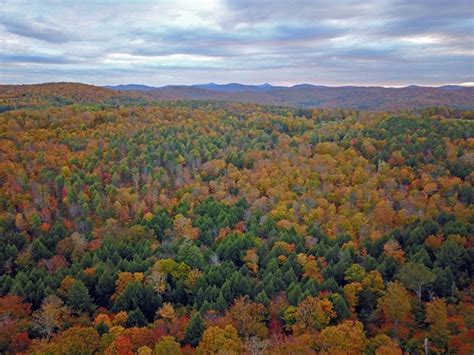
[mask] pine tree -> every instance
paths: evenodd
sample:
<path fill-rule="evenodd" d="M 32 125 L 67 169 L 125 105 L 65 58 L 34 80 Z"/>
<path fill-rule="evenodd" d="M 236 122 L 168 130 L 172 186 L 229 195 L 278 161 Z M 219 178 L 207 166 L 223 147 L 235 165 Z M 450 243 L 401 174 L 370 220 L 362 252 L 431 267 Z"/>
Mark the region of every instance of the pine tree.
<path fill-rule="evenodd" d="M 21 283 L 21 282 L 18 282 L 18 281 L 13 284 L 12 291 L 13 294 L 16 295 L 23 297 L 25 294 L 23 287 Z"/>
<path fill-rule="evenodd" d="M 109 331 L 109 327 L 105 324 L 103 320 L 98 324 L 97 323 L 96 329 L 99 334 L 101 336 Z"/>
<path fill-rule="evenodd" d="M 26 299 L 30 302 L 33 302 L 34 294 L 36 290 L 36 288 L 32 281 L 30 279 L 26 284 L 24 288 L 24 295 Z"/>
<path fill-rule="evenodd" d="M 136 307 L 136 309 L 128 313 L 128 317 L 127 324 L 128 327 L 142 327 L 147 325 L 147 321 L 144 315 L 140 309 Z"/>
<path fill-rule="evenodd" d="M 297 283 L 298 281 L 298 280 L 295 273 L 291 267 L 288 271 L 286 271 L 283 277 L 283 279 L 287 286 L 291 285 L 293 283 Z"/>
<path fill-rule="evenodd" d="M 82 281 L 76 280 L 69 289 L 67 298 L 67 302 L 74 310 L 78 312 L 83 311 L 89 312 L 92 307 L 92 303 L 90 295 L 88 290 L 85 286 Z"/>
<path fill-rule="evenodd" d="M 263 290 L 256 296 L 255 301 L 255 302 L 260 303 L 266 305 L 268 305 L 270 302 L 270 300 L 268 296 L 265 291 L 266 290 Z"/>
<path fill-rule="evenodd" d="M 296 306 L 302 293 L 302 292 L 301 288 L 299 284 L 291 284 L 288 291 L 288 300 L 291 305 Z"/>
<path fill-rule="evenodd" d="M 331 294 L 329 298 L 333 304 L 337 315 L 336 319 L 338 322 L 343 320 L 349 317 L 350 315 L 349 309 L 344 299 L 338 294 Z"/>
<path fill-rule="evenodd" d="M 203 313 L 207 312 L 208 310 L 212 309 L 212 305 L 206 300 L 201 307 L 199 311 Z"/>
<path fill-rule="evenodd" d="M 222 294 L 221 292 L 217 298 L 215 305 L 217 310 L 221 312 L 224 312 L 227 308 L 228 305 L 225 299 Z"/>
<path fill-rule="evenodd" d="M 38 261 L 43 258 L 48 258 L 52 256 L 53 255 L 44 245 L 40 239 L 35 239 L 32 244 L 32 248 L 31 252 L 33 257 L 35 261 Z"/>
<path fill-rule="evenodd" d="M 196 312 L 191 319 L 186 329 L 185 336 L 185 342 L 193 346 L 197 346 L 201 338 L 204 331 L 204 323 L 202 318 L 199 312 Z"/>
<path fill-rule="evenodd" d="M 106 305 L 107 304 L 110 297 L 113 293 L 115 290 L 115 281 L 113 276 L 107 271 L 105 271 L 100 277 L 97 284 L 96 289 L 97 294 L 100 298 L 101 303 L 102 305 Z"/>

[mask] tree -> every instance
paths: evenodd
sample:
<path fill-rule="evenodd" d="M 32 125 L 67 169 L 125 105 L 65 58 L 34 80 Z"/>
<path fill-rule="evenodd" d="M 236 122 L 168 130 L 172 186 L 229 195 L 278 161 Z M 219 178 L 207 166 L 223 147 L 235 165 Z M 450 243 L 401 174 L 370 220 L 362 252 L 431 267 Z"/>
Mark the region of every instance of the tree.
<path fill-rule="evenodd" d="M 8 348 L 9 352 L 13 354 L 22 353 L 26 353 L 26 351 L 30 345 L 31 341 L 28 336 L 28 332 L 21 332 L 16 334 L 12 337 L 12 338 Z"/>
<path fill-rule="evenodd" d="M 378 349 L 379 349 L 386 346 L 391 347 L 391 343 L 395 343 L 394 342 L 388 335 L 384 334 L 378 334 L 373 338 L 369 339 L 367 343 L 366 349 L 365 349 L 368 354 L 376 354 Z M 396 350 L 393 354 L 401 355 L 401 350 L 399 354 Z"/>
<path fill-rule="evenodd" d="M 204 269 L 206 263 L 202 253 L 200 249 L 195 245 L 190 242 L 184 242 L 180 248 L 177 257 L 177 261 L 185 263 L 191 267 L 194 268 Z"/>
<path fill-rule="evenodd" d="M 129 284 L 136 282 L 136 283 L 140 283 L 142 282 L 144 277 L 142 273 L 136 272 L 137 273 L 126 272 L 122 272 L 118 274 L 118 277 L 116 281 L 116 288 L 115 293 L 112 298 L 116 298 L 121 295 L 122 292 L 126 289 Z"/>
<path fill-rule="evenodd" d="M 161 298 L 150 286 L 146 285 L 145 286 L 138 282 L 131 282 L 115 301 L 113 308 L 116 311 L 131 311 L 139 309 L 149 322 L 153 321 L 156 311 L 161 304 Z"/>
<path fill-rule="evenodd" d="M 46 339 L 50 339 L 55 332 L 61 328 L 61 323 L 62 319 L 66 312 L 66 308 L 65 308 L 61 299 L 54 295 L 49 295 L 44 299 L 42 303 L 41 308 L 33 313 L 33 327 Z"/>
<path fill-rule="evenodd" d="M 185 336 L 185 342 L 193 346 L 194 346 L 198 345 L 204 331 L 204 323 L 202 318 L 199 312 L 196 312 L 191 318 L 191 319 L 186 329 Z"/>
<path fill-rule="evenodd" d="M 220 353 L 233 354 L 239 354 L 242 348 L 242 343 L 239 337 L 236 329 L 232 325 L 227 325 L 224 329 L 214 326 L 207 329 L 204 333 L 201 341 L 197 349 L 197 354 L 216 354 Z"/>
<path fill-rule="evenodd" d="M 69 289 L 67 299 L 67 303 L 71 306 L 74 311 L 79 312 L 83 311 L 88 313 L 93 307 L 92 301 L 88 290 L 85 286 L 82 281 L 76 280 Z"/>
<path fill-rule="evenodd" d="M 147 321 L 145 317 L 139 308 L 135 308 L 137 309 L 131 311 L 128 313 L 127 326 L 130 327 L 142 327 L 146 325 Z"/>
<path fill-rule="evenodd" d="M 237 330 L 240 336 L 247 338 L 254 336 L 265 337 L 268 331 L 265 324 L 266 318 L 266 309 L 262 304 L 249 302 L 244 297 L 240 297 L 235 300 L 234 304 L 230 307 L 226 313 L 226 316 L 230 322 Z"/>
<path fill-rule="evenodd" d="M 434 299 L 434 300 L 426 304 L 426 322 L 430 325 L 430 329 L 429 336 L 430 340 L 436 344 L 439 349 L 445 349 L 449 335 L 450 335 L 448 328 L 448 312 L 446 302 L 442 299 Z"/>
<path fill-rule="evenodd" d="M 387 200 L 383 200 L 376 204 L 373 214 L 374 219 L 381 228 L 381 229 L 385 231 L 392 227 L 394 218 L 396 214 L 392 207 L 391 203 Z"/>
<path fill-rule="evenodd" d="M 303 332 L 306 330 L 320 330 L 329 324 L 330 321 L 337 316 L 335 311 L 334 311 L 332 302 L 327 299 L 320 299 L 316 297 L 308 296 L 298 306 L 295 313 L 295 318 L 296 322 L 292 329 L 298 334 Z"/>
<path fill-rule="evenodd" d="M 270 300 L 265 291 L 266 290 L 263 290 L 255 297 L 255 301 L 262 304 L 267 305 L 269 304 Z"/>
<path fill-rule="evenodd" d="M 42 239 L 35 239 L 32 244 L 32 255 L 36 262 L 43 258 L 49 258 L 54 255 L 44 246 L 44 245 L 41 240 Z"/>
<path fill-rule="evenodd" d="M 147 346 L 142 346 L 137 350 L 137 354 L 140 355 L 152 355 L 153 352 L 151 348 Z"/>
<path fill-rule="evenodd" d="M 346 270 L 344 279 L 349 282 L 360 282 L 364 279 L 365 275 L 365 270 L 361 265 L 357 264 L 352 264 L 351 267 Z"/>
<path fill-rule="evenodd" d="M 419 300 L 421 301 L 422 292 L 424 287 L 434 282 L 437 276 L 429 270 L 425 265 L 418 263 L 410 262 L 406 262 L 401 268 L 398 274 L 397 273 L 397 278 L 408 288 L 412 290 L 416 293 Z"/>
<path fill-rule="evenodd" d="M 114 292 L 115 290 L 115 281 L 113 276 L 110 272 L 106 271 L 102 273 L 102 274 L 99 278 L 96 287 L 96 292 L 99 297 L 100 301 L 100 304 L 105 305 L 107 305 L 110 298 Z"/>
<path fill-rule="evenodd" d="M 391 239 L 385 243 L 383 247 L 384 251 L 384 254 L 388 256 L 393 258 L 399 264 L 404 262 L 405 260 L 405 254 L 399 242 L 396 240 Z"/>
<path fill-rule="evenodd" d="M 349 318 L 350 314 L 350 312 L 346 302 L 342 296 L 338 294 L 333 294 L 329 296 L 329 298 L 333 304 L 336 315 L 337 313 L 336 321 L 341 321 L 347 318 Z"/>
<path fill-rule="evenodd" d="M 176 317 L 174 308 L 172 304 L 168 302 L 167 302 L 163 304 L 163 305 L 158 311 L 158 315 L 166 320 L 170 322 L 174 320 L 175 318 Z"/>
<path fill-rule="evenodd" d="M 362 323 L 358 321 L 350 321 L 348 320 L 336 326 L 330 326 L 322 330 L 320 336 L 321 347 L 324 352 L 330 354 L 345 354 L 352 355 L 361 354 L 365 348 L 367 341 Z"/>
<path fill-rule="evenodd" d="M 394 341 L 392 340 L 382 345 L 376 349 L 375 355 L 402 355 L 403 353 L 399 345 Z"/>
<path fill-rule="evenodd" d="M 153 354 L 156 355 L 178 355 L 182 353 L 179 343 L 176 342 L 174 337 L 170 336 L 165 336 L 160 339 L 160 340 L 155 346 L 153 350 Z"/>
<path fill-rule="evenodd" d="M 344 295 L 350 308 L 351 312 L 355 312 L 355 309 L 358 304 L 359 300 L 358 294 L 359 294 L 362 289 L 362 285 L 358 282 L 351 282 L 353 283 L 346 284 L 344 287 Z"/>
<path fill-rule="evenodd" d="M 159 271 L 154 267 L 153 267 L 150 274 L 146 277 L 146 283 L 152 287 L 158 294 L 163 294 L 166 290 L 168 286 L 166 280 L 166 274 L 163 273 Z"/>
<path fill-rule="evenodd" d="M 257 337 L 252 337 L 248 339 L 247 339 L 244 345 L 244 346 L 246 350 L 251 355 L 259 355 L 264 354 L 266 350 L 270 343 L 270 339 L 261 339 Z"/>
<path fill-rule="evenodd" d="M 402 284 L 397 281 L 393 282 L 390 282 L 387 287 L 387 293 L 379 299 L 378 306 L 383 313 L 385 319 L 392 327 L 394 335 L 396 338 L 398 329 L 401 322 L 406 321 L 409 317 L 412 309 L 410 301 L 410 295 Z"/>
<path fill-rule="evenodd" d="M 132 343 L 129 337 L 125 335 L 118 335 L 113 341 L 105 350 L 105 355 L 133 355 L 132 347 Z"/>
<path fill-rule="evenodd" d="M 29 321 L 29 316 L 31 312 L 31 304 L 23 303 L 21 297 L 13 295 L 7 295 L 0 298 L 0 318 L 1 322 L 0 333 L 0 351 L 4 353 L 8 347 L 14 334 L 20 331 L 27 329 Z"/>
<path fill-rule="evenodd" d="M 99 335 L 101 336 L 109 331 L 109 327 L 104 321 L 100 321 L 96 326 L 95 328 Z"/>
<path fill-rule="evenodd" d="M 73 327 L 66 330 L 55 337 L 52 342 L 46 344 L 37 349 L 37 353 L 50 354 L 67 354 L 88 355 L 96 353 L 99 349 L 100 341 L 99 335 L 95 329 L 90 327 Z"/>

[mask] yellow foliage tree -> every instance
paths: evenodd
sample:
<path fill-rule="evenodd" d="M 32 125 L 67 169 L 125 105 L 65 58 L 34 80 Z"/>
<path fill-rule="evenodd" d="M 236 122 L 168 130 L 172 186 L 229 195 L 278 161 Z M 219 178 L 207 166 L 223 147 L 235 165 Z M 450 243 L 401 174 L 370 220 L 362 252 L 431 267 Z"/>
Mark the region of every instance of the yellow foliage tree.
<path fill-rule="evenodd" d="M 197 354 L 207 355 L 226 354 L 239 354 L 242 348 L 242 344 L 241 340 L 238 335 L 237 331 L 232 325 L 227 325 L 224 329 L 214 326 L 207 329 L 203 334 L 202 339 L 197 349 Z"/>
<path fill-rule="evenodd" d="M 358 321 L 344 321 L 343 323 L 336 326 L 330 326 L 322 330 L 320 336 L 320 340 L 322 349 L 322 353 L 326 354 L 343 355 L 357 355 L 362 353 L 365 348 L 367 340 L 365 334 L 362 323 Z"/>
<path fill-rule="evenodd" d="M 178 355 L 182 353 L 179 343 L 177 343 L 174 337 L 170 336 L 163 336 L 160 340 L 155 346 L 153 350 L 153 355 Z"/>
<path fill-rule="evenodd" d="M 167 302 L 163 304 L 163 305 L 158 311 L 159 316 L 170 322 L 174 320 L 175 318 L 176 317 L 174 308 L 172 304 L 168 302 Z"/>
<path fill-rule="evenodd" d="M 327 299 L 320 299 L 316 297 L 308 296 L 298 306 L 295 313 L 295 318 L 296 322 L 293 327 L 293 332 L 296 334 L 300 334 L 306 331 L 314 331 L 322 329 L 328 325 L 331 320 L 336 317 L 336 312 L 334 311 L 332 302 Z"/>

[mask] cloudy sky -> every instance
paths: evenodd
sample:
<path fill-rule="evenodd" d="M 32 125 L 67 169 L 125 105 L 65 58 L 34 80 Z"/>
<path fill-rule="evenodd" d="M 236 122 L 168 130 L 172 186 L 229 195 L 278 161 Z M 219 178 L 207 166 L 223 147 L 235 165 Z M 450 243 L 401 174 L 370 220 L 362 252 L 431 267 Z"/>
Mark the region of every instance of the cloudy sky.
<path fill-rule="evenodd" d="M 182 0 L 128 1 L 98 0 L 38 1 L 0 0 L 0 83 L 35 83 L 55 81 L 74 81 L 100 85 L 136 83 L 151 85 L 182 84 L 213 82 L 271 83 L 282 85 L 290 85 L 302 82 L 329 85 L 370 85 L 399 86 L 412 84 L 433 85 L 474 82 L 474 0 L 375 0 L 371 1 L 309 0 Z"/>

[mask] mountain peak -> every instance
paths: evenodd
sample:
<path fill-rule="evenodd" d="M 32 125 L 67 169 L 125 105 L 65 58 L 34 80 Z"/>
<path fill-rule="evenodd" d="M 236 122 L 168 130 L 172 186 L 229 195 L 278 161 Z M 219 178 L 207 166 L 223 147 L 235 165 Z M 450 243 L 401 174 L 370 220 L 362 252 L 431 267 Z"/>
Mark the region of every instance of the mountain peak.
<path fill-rule="evenodd" d="M 105 86 L 105 88 L 116 90 L 127 91 L 148 91 L 156 89 L 156 87 L 149 86 L 140 84 L 125 84 L 125 85 Z"/>

